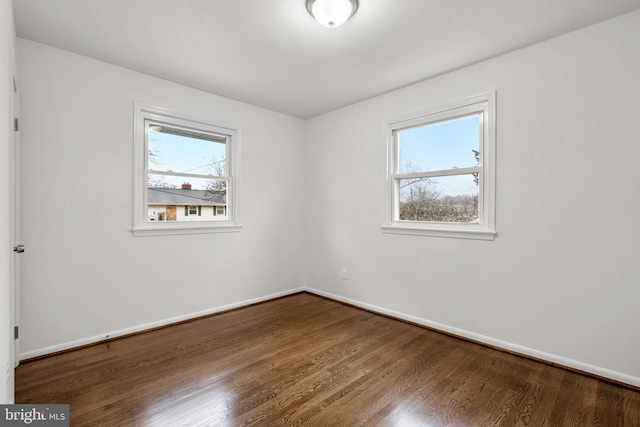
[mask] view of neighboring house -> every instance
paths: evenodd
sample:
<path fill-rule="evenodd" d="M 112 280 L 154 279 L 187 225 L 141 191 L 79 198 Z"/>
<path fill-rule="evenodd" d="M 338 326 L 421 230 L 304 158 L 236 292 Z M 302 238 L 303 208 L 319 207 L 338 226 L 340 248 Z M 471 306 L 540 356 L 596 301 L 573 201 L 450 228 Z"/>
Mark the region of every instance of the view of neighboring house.
<path fill-rule="evenodd" d="M 190 183 L 185 183 L 179 188 L 148 188 L 148 215 L 149 221 L 202 221 L 223 220 L 227 220 L 226 191 L 222 190 L 200 190 L 192 189 Z"/>

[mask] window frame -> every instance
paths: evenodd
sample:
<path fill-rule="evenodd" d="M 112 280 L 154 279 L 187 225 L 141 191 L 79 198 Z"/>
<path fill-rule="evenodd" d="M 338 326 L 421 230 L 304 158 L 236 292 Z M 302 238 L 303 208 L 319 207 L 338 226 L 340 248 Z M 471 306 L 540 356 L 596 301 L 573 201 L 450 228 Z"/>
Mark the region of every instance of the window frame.
<path fill-rule="evenodd" d="M 134 102 L 134 190 L 133 223 L 132 232 L 135 237 L 147 236 L 233 232 L 241 231 L 242 226 L 238 221 L 238 207 L 237 196 L 240 182 L 239 173 L 240 129 L 233 126 L 217 124 L 166 109 Z M 223 135 L 226 139 L 226 174 L 224 178 L 227 182 L 227 192 L 226 196 L 228 219 L 217 221 L 147 221 L 148 191 L 148 175 L 150 171 L 148 163 L 148 154 L 147 121 L 164 123 L 169 126 L 181 127 L 203 132 Z"/>
<path fill-rule="evenodd" d="M 386 138 L 387 152 L 385 222 L 381 228 L 383 232 L 388 233 L 487 240 L 493 240 L 497 233 L 495 224 L 496 128 L 496 92 L 493 91 L 424 112 L 403 115 L 386 121 Z M 427 126 L 472 116 L 480 114 L 479 166 L 475 167 L 404 174 L 399 173 L 399 145 L 397 136 L 400 131 L 418 127 Z M 463 175 L 478 172 L 478 223 L 458 223 L 419 221 L 399 221 L 399 183 L 401 179 L 458 175 Z"/>

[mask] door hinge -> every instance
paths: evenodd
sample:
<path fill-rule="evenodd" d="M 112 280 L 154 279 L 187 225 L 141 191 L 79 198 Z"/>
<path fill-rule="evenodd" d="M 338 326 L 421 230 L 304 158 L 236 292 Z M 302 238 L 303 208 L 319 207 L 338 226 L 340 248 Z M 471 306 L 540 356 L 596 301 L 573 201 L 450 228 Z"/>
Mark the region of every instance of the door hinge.
<path fill-rule="evenodd" d="M 19 120 L 18 118 L 14 118 L 14 131 L 17 132 L 19 131 Z"/>
<path fill-rule="evenodd" d="M 19 339 L 19 326 L 15 326 L 14 329 L 14 338 L 15 340 Z"/>

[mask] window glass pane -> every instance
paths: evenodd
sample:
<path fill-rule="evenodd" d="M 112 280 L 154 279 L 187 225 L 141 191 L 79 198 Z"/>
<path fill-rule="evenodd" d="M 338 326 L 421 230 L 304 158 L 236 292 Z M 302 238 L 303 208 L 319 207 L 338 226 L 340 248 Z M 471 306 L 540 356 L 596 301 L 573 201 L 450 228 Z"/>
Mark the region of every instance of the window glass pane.
<path fill-rule="evenodd" d="M 215 221 L 226 220 L 227 191 L 228 185 L 227 180 L 204 179 L 189 177 L 180 177 L 148 174 L 148 182 L 147 197 L 148 201 L 147 210 L 148 214 L 147 221 L 151 222 L 160 221 Z"/>
<path fill-rule="evenodd" d="M 205 175 L 226 176 L 226 144 L 224 138 L 209 134 L 183 130 L 179 128 L 147 122 L 148 134 L 148 169 L 158 171 L 170 171 L 176 173 L 184 173 Z"/>
<path fill-rule="evenodd" d="M 474 174 L 443 176 L 428 178 L 399 179 L 399 220 L 404 221 L 427 221 L 457 223 L 476 223 L 478 219 L 478 203 L 479 189 Z"/>
<path fill-rule="evenodd" d="M 408 173 L 444 170 L 478 166 L 478 160 L 480 137 L 480 114 L 455 120 L 432 124 L 398 131 L 398 173 Z"/>

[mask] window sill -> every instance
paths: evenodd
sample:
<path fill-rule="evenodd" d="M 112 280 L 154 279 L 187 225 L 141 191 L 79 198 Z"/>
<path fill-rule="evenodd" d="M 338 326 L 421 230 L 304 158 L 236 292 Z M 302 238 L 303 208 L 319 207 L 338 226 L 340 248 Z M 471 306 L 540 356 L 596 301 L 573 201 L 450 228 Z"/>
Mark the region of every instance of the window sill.
<path fill-rule="evenodd" d="M 168 224 L 159 225 L 135 227 L 131 231 L 135 237 L 137 237 L 171 235 L 187 235 L 198 234 L 219 233 L 238 232 L 242 230 L 242 225 L 220 224 L 213 225 L 193 224 L 182 224 L 178 225 Z"/>
<path fill-rule="evenodd" d="M 477 240 L 494 240 L 497 232 L 492 230 L 480 229 L 442 228 L 422 227 L 422 226 L 410 224 L 406 225 L 383 225 L 381 229 L 383 233 L 396 234 L 452 238 L 470 239 Z"/>

